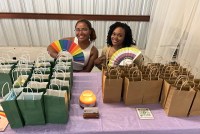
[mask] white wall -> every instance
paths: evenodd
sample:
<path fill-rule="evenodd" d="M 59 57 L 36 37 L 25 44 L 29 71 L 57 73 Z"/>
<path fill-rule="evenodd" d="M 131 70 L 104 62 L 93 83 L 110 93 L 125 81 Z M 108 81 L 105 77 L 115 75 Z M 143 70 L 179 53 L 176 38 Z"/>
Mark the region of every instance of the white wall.
<path fill-rule="evenodd" d="M 18 59 L 23 55 L 28 55 L 26 54 L 30 55 L 30 60 L 32 61 L 37 60 L 37 57 L 41 54 L 46 54 L 44 55 L 48 58 L 51 58 L 48 54 L 46 50 L 46 47 L 0 47 L 0 57 L 5 57 L 3 58 L 9 59 L 7 58 L 12 59 L 14 57 L 16 57 Z M 29 58 L 28 56 L 27 58 Z"/>
<path fill-rule="evenodd" d="M 77 14 L 112 15 L 150 15 L 151 11 L 151 7 L 153 2 L 152 0 L 0 0 L 0 12 L 8 12 L 31 13 L 54 13 Z M 59 39 L 66 37 L 70 37 L 74 36 L 74 27 L 76 20 L 71 21 L 67 20 L 46 20 L 24 19 L 0 19 L 0 47 L 8 47 L 6 46 L 15 47 L 46 47 L 52 42 Z M 133 39 L 135 39 L 139 48 L 144 49 L 146 44 L 146 40 L 149 23 L 145 22 L 125 21 L 131 28 L 133 32 Z M 109 26 L 116 21 L 91 21 L 92 24 L 96 31 L 97 37 L 95 44 L 97 48 L 103 48 L 104 45 L 106 45 L 106 38 Z"/>

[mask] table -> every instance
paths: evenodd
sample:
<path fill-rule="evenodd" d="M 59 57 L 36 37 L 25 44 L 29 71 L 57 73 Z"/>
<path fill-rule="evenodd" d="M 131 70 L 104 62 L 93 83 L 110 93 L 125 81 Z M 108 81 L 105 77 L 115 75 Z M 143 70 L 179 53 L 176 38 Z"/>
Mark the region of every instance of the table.
<path fill-rule="evenodd" d="M 122 103 L 124 102 L 112 104 L 102 102 L 101 81 L 101 72 L 92 72 L 90 73 L 74 73 L 74 86 L 73 86 L 69 120 L 67 124 L 50 124 L 34 126 L 25 126 L 24 128 L 12 129 L 8 126 L 3 134 L 12 134 L 16 133 L 23 134 L 29 133 L 28 134 L 42 133 L 43 134 L 49 133 L 47 134 L 57 134 L 55 133 L 64 134 L 91 134 L 93 133 L 98 134 L 102 133 L 109 134 L 166 134 L 200 134 L 200 116 L 186 117 L 168 117 L 165 113 L 163 109 L 161 108 L 160 104 L 140 105 L 134 106 L 126 106 Z M 91 89 L 96 94 L 97 98 L 97 105 L 99 109 L 100 115 L 100 119 L 83 119 L 82 115 L 83 113 L 83 109 L 81 109 L 78 103 L 78 99 L 81 92 L 87 89 Z M 149 108 L 153 114 L 155 119 L 151 120 L 143 120 L 139 119 L 135 109 L 135 108 L 139 107 L 145 107 Z"/>

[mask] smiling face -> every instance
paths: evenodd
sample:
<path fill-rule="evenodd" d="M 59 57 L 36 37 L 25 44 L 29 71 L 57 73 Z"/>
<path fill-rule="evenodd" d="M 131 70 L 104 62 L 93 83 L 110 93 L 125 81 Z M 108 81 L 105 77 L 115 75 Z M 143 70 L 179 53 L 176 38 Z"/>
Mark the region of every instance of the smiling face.
<path fill-rule="evenodd" d="M 123 46 L 123 42 L 125 37 L 125 30 L 123 28 L 119 27 L 117 27 L 113 32 L 111 36 L 112 45 L 115 46 Z"/>
<path fill-rule="evenodd" d="M 78 38 L 79 42 L 81 42 L 88 41 L 91 33 L 91 31 L 87 25 L 87 24 L 83 22 L 79 22 L 79 24 L 78 22 L 75 28 L 76 36 Z"/>

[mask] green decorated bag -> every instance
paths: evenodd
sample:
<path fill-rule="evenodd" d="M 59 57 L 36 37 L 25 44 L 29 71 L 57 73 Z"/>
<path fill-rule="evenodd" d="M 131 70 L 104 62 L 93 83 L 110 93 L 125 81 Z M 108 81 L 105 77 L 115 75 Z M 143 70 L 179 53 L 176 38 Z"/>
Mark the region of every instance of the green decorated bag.
<path fill-rule="evenodd" d="M 3 88 L 7 85 L 8 85 L 9 92 L 4 96 L 3 97 L 3 101 L 1 103 L 2 106 L 6 115 L 8 120 L 11 127 L 12 128 L 19 128 L 24 126 L 24 121 L 18 106 L 16 99 L 19 94 L 20 94 L 23 89 L 24 88 L 14 88 L 10 89 L 9 87 L 9 83 L 8 82 L 4 84 L 2 88 L 2 92 L 7 88 Z"/>
<path fill-rule="evenodd" d="M 18 96 L 17 101 L 18 104 L 23 117 L 25 122 L 25 125 L 40 125 L 45 124 L 44 107 L 43 96 L 43 92 L 35 92 L 31 91 L 33 92 L 23 92 Z"/>
<path fill-rule="evenodd" d="M 46 122 L 49 123 L 67 123 L 69 115 L 68 111 L 68 96 L 66 91 L 64 90 L 59 90 L 47 89 L 47 91 L 44 95 L 45 112 Z"/>
<path fill-rule="evenodd" d="M 13 71 L 11 71 L 14 66 L 15 65 L 10 66 L 6 65 L 0 65 L 0 86 L 1 88 L 4 84 L 4 83 L 8 82 L 9 86 L 11 87 L 13 82 L 11 76 L 11 72 Z M 6 88 L 3 94 L 4 97 L 6 93 L 7 94 L 9 90 L 8 87 L 4 87 Z M 0 87 L 0 97 L 2 97 L 1 94 L 2 96 L 2 92 Z"/>

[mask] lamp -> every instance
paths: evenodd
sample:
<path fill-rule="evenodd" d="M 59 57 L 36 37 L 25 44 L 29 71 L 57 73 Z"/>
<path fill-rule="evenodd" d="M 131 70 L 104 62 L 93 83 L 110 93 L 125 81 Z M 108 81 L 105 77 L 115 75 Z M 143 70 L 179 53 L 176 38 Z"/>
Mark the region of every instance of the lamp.
<path fill-rule="evenodd" d="M 96 97 L 94 93 L 90 90 L 84 90 L 81 94 L 79 98 L 79 104 L 82 108 L 87 107 L 94 107 L 96 104 Z"/>

